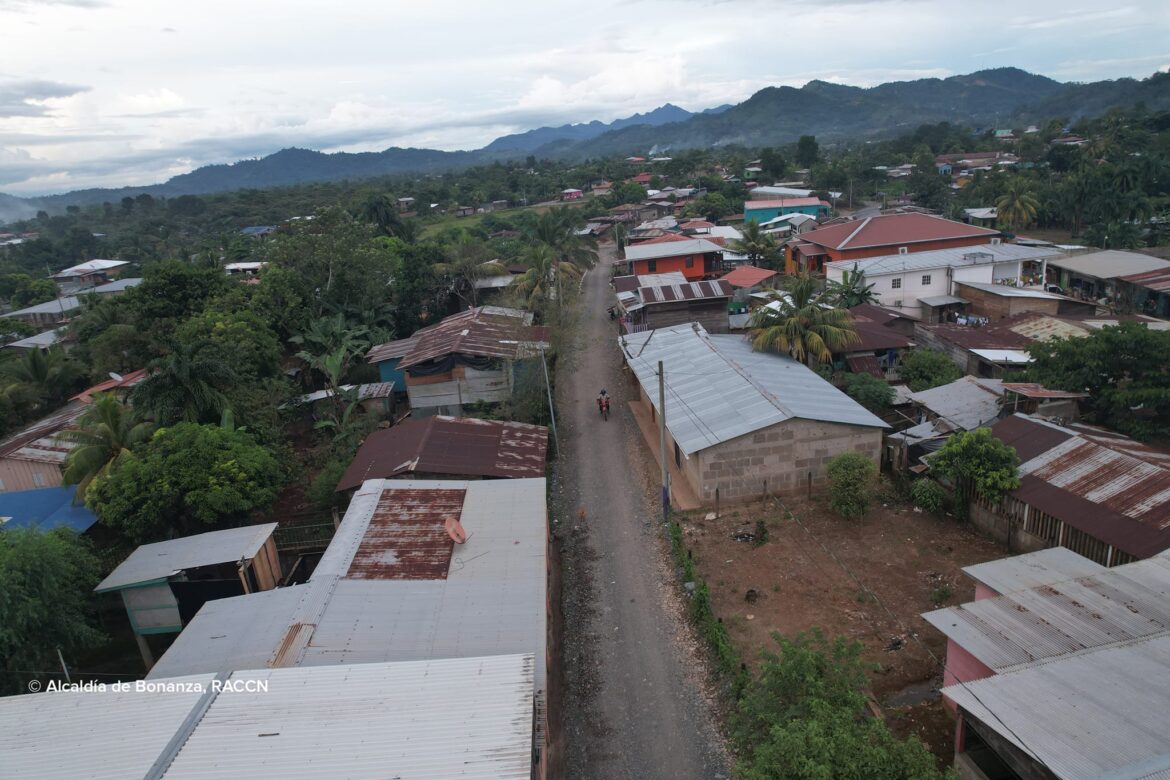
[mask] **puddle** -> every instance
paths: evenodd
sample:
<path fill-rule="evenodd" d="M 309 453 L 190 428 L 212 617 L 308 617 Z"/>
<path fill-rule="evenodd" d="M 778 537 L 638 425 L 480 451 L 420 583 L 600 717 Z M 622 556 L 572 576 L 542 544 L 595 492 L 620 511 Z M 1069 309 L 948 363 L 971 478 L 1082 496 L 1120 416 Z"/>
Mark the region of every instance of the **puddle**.
<path fill-rule="evenodd" d="M 914 683 L 887 697 L 882 703 L 882 708 L 894 708 L 912 706 L 940 699 L 941 695 L 935 682 L 930 680 L 917 683 Z"/>

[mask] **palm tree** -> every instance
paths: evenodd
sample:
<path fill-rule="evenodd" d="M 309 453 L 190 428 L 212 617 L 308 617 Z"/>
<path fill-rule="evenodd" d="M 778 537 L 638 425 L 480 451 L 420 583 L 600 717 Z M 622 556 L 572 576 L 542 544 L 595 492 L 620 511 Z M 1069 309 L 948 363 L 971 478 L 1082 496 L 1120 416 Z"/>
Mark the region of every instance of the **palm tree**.
<path fill-rule="evenodd" d="M 154 427 L 151 423 L 138 420 L 132 408 L 120 402 L 114 394 L 104 393 L 95 396 L 92 404 L 78 420 L 78 428 L 64 432 L 64 436 L 77 445 L 67 456 L 64 466 L 64 483 L 77 485 L 77 496 L 81 499 L 92 482 L 108 475 L 134 446 L 149 439 Z"/>
<path fill-rule="evenodd" d="M 1019 184 L 1014 183 L 1009 186 L 1007 191 L 996 202 L 998 220 L 1010 230 L 1018 230 L 1026 227 L 1035 220 L 1039 209 L 1039 203 L 1031 193 L 1021 188 Z"/>
<path fill-rule="evenodd" d="M 729 247 L 732 251 L 747 256 L 749 262 L 753 265 L 760 265 L 762 261 L 768 268 L 779 258 L 780 247 L 773 235 L 763 232 L 758 220 L 750 220 L 743 225 L 742 238 L 730 242 Z"/>
<path fill-rule="evenodd" d="M 865 274 L 864 270 L 858 270 L 855 265 L 854 269 L 843 269 L 841 282 L 828 282 L 825 292 L 825 297 L 838 306 L 848 309 L 858 305 L 878 302 L 878 296 L 873 293 L 874 283 L 866 284 Z"/>
<path fill-rule="evenodd" d="M 531 243 L 544 245 L 554 252 L 556 262 L 567 262 L 580 269 L 591 268 L 597 261 L 596 241 L 593 237 L 578 234 L 578 230 L 586 224 L 578 209 L 562 207 L 551 208 L 539 216 L 528 232 L 528 237 Z"/>
<path fill-rule="evenodd" d="M 304 349 L 295 354 L 311 369 L 322 375 L 331 394 L 335 424 L 341 425 L 344 405 L 346 400 L 343 384 L 355 358 L 365 353 L 370 348 L 369 329 L 364 326 L 349 326 L 341 314 L 316 320 L 305 333 L 289 339 L 295 343 L 308 345 L 310 349 Z"/>
<path fill-rule="evenodd" d="M 59 345 L 54 345 L 45 350 L 31 349 L 17 359 L 5 362 L 1 370 L 9 391 L 15 391 L 15 385 L 25 390 L 41 404 L 56 402 L 62 399 L 72 390 L 80 375 L 77 364 L 71 360 Z"/>
<path fill-rule="evenodd" d="M 357 214 L 359 218 L 376 226 L 379 232 L 385 235 L 394 235 L 401 222 L 398 213 L 396 204 L 387 193 L 370 193 L 361 204 Z"/>
<path fill-rule="evenodd" d="M 530 310 L 537 311 L 548 301 L 561 299 L 565 288 L 571 289 L 579 283 L 582 275 L 580 269 L 573 263 L 564 260 L 559 261 L 553 249 L 542 243 L 528 249 L 526 259 L 529 266 L 528 270 L 513 283 L 512 288 L 523 300 Z"/>
<path fill-rule="evenodd" d="M 148 366 L 149 374 L 136 388 L 132 397 L 133 405 L 161 425 L 169 425 L 179 422 L 215 422 L 221 419 L 227 400 L 222 390 L 239 380 L 236 374 L 220 356 L 214 343 L 207 340 L 193 343 L 180 342 L 173 347 L 169 355 L 152 361 Z"/>
<path fill-rule="evenodd" d="M 483 242 L 464 232 L 455 243 L 447 249 L 447 262 L 434 264 L 434 270 L 436 274 L 450 278 L 456 295 L 470 307 L 475 307 L 478 302 L 477 281 L 486 277 L 507 275 L 509 270 L 497 260 L 490 260 L 486 246 Z"/>
<path fill-rule="evenodd" d="M 860 341 L 848 310 L 827 307 L 818 301 L 815 281 L 805 274 L 795 281 L 787 292 L 772 293 L 773 302 L 758 310 L 749 322 L 753 350 L 785 353 L 800 362 L 831 362 L 833 353 Z"/>

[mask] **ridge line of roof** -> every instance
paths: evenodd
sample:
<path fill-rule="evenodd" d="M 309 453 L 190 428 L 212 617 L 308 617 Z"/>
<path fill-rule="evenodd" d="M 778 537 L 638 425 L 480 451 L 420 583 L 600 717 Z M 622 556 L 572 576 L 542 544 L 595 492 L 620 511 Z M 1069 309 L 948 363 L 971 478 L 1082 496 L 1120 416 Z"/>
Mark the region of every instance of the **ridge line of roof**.
<path fill-rule="evenodd" d="M 704 328 L 702 336 L 712 345 L 718 355 L 735 370 L 772 405 L 790 418 L 799 419 L 806 419 L 795 413 L 755 380 L 750 373 L 731 357 L 719 350 L 715 342 L 711 340 L 710 335 Z M 732 336 L 735 334 L 718 334 Z"/>
<path fill-rule="evenodd" d="M 842 249 L 862 230 L 867 226 L 872 219 L 872 217 L 867 217 L 862 220 L 860 225 L 854 230 L 842 241 L 835 247 L 838 251 Z"/>

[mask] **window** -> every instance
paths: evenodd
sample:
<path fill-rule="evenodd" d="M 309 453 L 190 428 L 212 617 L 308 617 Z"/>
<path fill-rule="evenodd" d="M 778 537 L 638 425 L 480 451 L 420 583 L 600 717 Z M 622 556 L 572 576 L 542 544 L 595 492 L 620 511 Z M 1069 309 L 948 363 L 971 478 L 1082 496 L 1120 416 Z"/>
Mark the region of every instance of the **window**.
<path fill-rule="evenodd" d="M 902 285 L 902 281 L 901 278 L 895 278 L 891 280 L 891 289 L 900 289 Z"/>
<path fill-rule="evenodd" d="M 685 268 L 694 268 L 694 256 L 687 256 L 685 259 Z"/>
<path fill-rule="evenodd" d="M 36 487 L 46 487 L 46 482 L 45 478 L 43 474 L 39 472 L 35 472 L 33 475 L 33 482 Z"/>
<path fill-rule="evenodd" d="M 647 273 L 656 273 L 657 267 L 657 260 L 647 260 Z"/>
<path fill-rule="evenodd" d="M 931 275 L 927 274 L 922 276 L 921 281 L 921 286 L 929 286 L 931 283 L 931 279 L 932 279 Z"/>

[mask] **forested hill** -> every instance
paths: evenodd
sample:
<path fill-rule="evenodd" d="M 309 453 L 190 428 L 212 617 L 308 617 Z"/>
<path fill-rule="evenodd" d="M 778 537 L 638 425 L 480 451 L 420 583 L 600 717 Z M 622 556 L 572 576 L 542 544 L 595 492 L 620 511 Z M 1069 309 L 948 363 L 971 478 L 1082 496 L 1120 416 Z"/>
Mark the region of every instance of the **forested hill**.
<path fill-rule="evenodd" d="M 504 137 L 477 151 L 442 152 L 437 150 L 392 148 L 377 153 L 324 153 L 302 149 L 285 149 L 263 158 L 200 168 L 156 186 L 85 190 L 50 197 L 9 203 L 4 211 L 43 207 L 58 211 L 71 204 L 86 205 L 144 193 L 166 197 L 380 176 L 389 174 L 436 172 L 528 156 L 569 160 L 736 144 L 755 147 L 788 143 L 808 133 L 824 141 L 891 137 L 923 124 L 945 121 L 974 128 L 1013 127 L 1062 115 L 1071 121 L 1100 114 L 1111 108 L 1144 102 L 1150 110 L 1170 109 L 1170 74 L 1156 74 L 1144 80 L 1126 79 L 1079 84 L 1059 82 L 1014 68 L 1002 68 L 947 78 L 888 83 L 867 89 L 814 80 L 800 88 L 769 86 L 742 103 L 688 116 L 680 121 L 667 121 L 689 112 L 668 104 L 647 114 L 616 121 L 598 135 L 593 131 L 607 127 L 598 123 L 547 128 Z M 581 131 L 586 137 L 564 137 L 565 133 Z"/>

